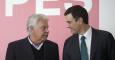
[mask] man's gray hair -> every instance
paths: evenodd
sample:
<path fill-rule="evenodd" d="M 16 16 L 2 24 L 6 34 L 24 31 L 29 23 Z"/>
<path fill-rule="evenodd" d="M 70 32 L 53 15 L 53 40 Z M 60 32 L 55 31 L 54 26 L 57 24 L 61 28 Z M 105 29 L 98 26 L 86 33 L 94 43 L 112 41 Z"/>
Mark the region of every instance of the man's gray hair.
<path fill-rule="evenodd" d="M 31 15 L 28 19 L 27 24 L 27 30 L 29 33 L 30 35 L 31 33 L 31 31 L 36 25 L 39 21 L 40 20 L 48 20 L 48 17 L 46 15 L 42 14 L 35 14 Z"/>

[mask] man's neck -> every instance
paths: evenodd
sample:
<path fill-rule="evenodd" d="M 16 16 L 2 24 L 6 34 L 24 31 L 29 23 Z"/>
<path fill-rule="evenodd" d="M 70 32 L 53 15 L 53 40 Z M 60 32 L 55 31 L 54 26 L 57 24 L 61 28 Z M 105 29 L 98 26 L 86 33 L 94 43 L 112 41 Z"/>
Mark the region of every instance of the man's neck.
<path fill-rule="evenodd" d="M 41 43 L 40 40 L 35 37 L 31 35 L 30 36 L 31 41 L 35 44 L 40 44 Z"/>
<path fill-rule="evenodd" d="M 85 24 L 81 27 L 79 35 L 80 34 L 81 35 L 85 34 L 90 27 L 89 25 Z"/>

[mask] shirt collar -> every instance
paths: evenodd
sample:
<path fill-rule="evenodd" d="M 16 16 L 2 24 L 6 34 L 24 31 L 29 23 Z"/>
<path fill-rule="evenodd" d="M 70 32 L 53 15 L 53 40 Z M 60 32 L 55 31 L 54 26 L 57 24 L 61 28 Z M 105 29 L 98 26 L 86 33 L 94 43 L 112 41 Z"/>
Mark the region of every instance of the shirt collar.
<path fill-rule="evenodd" d="M 86 39 L 90 37 L 92 33 L 92 28 L 90 26 L 89 29 L 82 35 L 79 35 L 80 40 L 82 36 L 85 36 L 86 38 Z"/>
<path fill-rule="evenodd" d="M 34 44 L 28 35 L 28 39 L 31 45 L 33 46 L 38 50 L 40 50 L 43 44 L 43 42 L 39 44 Z"/>

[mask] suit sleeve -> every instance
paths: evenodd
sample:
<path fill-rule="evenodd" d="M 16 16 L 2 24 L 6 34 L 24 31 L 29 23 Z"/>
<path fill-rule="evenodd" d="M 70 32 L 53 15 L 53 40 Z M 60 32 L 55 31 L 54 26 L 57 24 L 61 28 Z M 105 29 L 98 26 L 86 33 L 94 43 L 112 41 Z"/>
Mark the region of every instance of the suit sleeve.
<path fill-rule="evenodd" d="M 64 45 L 63 52 L 63 60 L 70 60 L 69 56 L 68 55 L 68 51 L 67 44 L 67 40 Z"/>
<path fill-rule="evenodd" d="M 7 53 L 6 51 L 6 56 L 5 60 L 15 60 L 15 57 L 12 44 L 10 44 L 12 43 L 8 44 Z"/>
<path fill-rule="evenodd" d="M 58 45 L 56 45 L 56 55 L 55 53 L 56 57 L 55 60 L 59 60 L 59 54 Z"/>
<path fill-rule="evenodd" d="M 108 55 L 110 60 L 115 60 L 115 40 L 111 33 L 109 33 L 108 36 L 107 40 L 108 38 Z"/>

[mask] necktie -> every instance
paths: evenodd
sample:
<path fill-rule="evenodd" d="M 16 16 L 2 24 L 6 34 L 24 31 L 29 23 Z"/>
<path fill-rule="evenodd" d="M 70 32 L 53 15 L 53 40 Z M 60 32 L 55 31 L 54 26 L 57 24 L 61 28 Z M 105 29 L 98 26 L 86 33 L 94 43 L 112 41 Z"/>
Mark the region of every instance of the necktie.
<path fill-rule="evenodd" d="M 85 37 L 83 35 L 81 38 L 81 60 L 88 60 L 88 53 L 86 44 L 85 39 Z"/>

